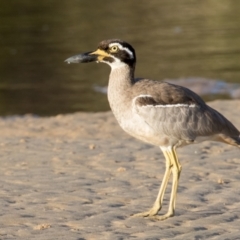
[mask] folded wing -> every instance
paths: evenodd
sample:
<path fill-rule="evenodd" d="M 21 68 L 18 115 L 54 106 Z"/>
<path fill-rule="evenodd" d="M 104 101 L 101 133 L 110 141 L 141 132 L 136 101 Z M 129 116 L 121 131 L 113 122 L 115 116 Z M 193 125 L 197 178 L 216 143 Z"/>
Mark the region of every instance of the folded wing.
<path fill-rule="evenodd" d="M 168 83 L 162 83 L 156 82 L 155 89 L 153 85 L 150 89 L 146 87 L 142 92 L 146 92 L 146 94 L 138 95 L 133 99 L 132 106 L 134 111 L 156 132 L 160 134 L 164 134 L 170 137 L 180 140 L 193 141 L 198 137 L 205 137 L 220 134 L 224 134 L 228 136 L 239 136 L 239 131 L 228 120 L 215 110 L 206 105 L 202 99 L 196 94 L 188 89 Z"/>

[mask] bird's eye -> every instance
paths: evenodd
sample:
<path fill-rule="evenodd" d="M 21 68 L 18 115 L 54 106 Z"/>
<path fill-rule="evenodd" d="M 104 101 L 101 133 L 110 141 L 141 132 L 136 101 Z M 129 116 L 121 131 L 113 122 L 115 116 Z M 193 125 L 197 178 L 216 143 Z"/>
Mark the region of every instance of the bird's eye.
<path fill-rule="evenodd" d="M 110 48 L 110 52 L 114 53 L 118 51 L 119 50 L 118 46 L 113 46 Z"/>

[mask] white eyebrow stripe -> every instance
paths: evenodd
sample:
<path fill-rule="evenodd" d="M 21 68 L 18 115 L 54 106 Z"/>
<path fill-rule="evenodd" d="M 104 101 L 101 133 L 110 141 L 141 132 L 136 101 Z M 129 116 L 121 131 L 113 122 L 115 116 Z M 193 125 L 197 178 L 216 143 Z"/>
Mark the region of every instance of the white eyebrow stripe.
<path fill-rule="evenodd" d="M 148 108 L 152 107 L 155 108 L 164 108 L 179 107 L 197 107 L 197 105 L 195 104 L 185 104 L 179 103 L 177 104 L 170 104 L 162 105 L 164 104 L 154 105 L 149 105 L 139 106 L 137 107 Z M 136 106 L 136 100 L 139 98 L 147 97 L 152 98 L 154 98 L 150 95 L 140 95 L 138 96 L 134 98 L 133 97 L 132 104 Z"/>
<path fill-rule="evenodd" d="M 109 44 L 109 47 L 115 46 L 119 46 L 117 47 L 121 50 L 125 50 L 131 57 L 132 58 L 133 58 L 133 54 L 131 50 L 125 47 L 124 47 L 119 43 L 113 43 Z"/>

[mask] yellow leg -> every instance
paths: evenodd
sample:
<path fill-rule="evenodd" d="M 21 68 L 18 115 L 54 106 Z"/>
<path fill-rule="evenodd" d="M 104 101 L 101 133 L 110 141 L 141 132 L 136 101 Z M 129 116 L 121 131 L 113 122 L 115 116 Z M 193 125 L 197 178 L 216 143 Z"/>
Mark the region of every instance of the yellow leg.
<path fill-rule="evenodd" d="M 159 220 L 163 220 L 174 215 L 175 206 L 177 189 L 181 170 L 181 167 L 177 158 L 176 152 L 174 148 L 173 147 L 170 147 L 166 148 L 161 148 L 166 159 L 166 168 L 162 183 L 157 197 L 152 208 L 148 211 L 141 213 L 139 213 L 132 216 L 152 217 L 155 219 Z M 171 172 L 173 173 L 173 181 L 171 195 L 168 213 L 162 216 L 156 216 L 157 214 L 160 210 L 162 206 L 162 203 L 167 184 L 168 183 Z"/>
<path fill-rule="evenodd" d="M 163 220 L 168 218 L 174 216 L 175 212 L 176 198 L 179 180 L 182 167 L 181 166 L 178 160 L 175 148 L 169 148 L 169 151 L 168 149 L 167 154 L 170 160 L 171 164 L 171 171 L 173 175 L 173 179 L 172 186 L 171 195 L 170 199 L 168 212 L 164 215 L 160 216 L 154 216 L 155 219 L 159 220 Z"/>

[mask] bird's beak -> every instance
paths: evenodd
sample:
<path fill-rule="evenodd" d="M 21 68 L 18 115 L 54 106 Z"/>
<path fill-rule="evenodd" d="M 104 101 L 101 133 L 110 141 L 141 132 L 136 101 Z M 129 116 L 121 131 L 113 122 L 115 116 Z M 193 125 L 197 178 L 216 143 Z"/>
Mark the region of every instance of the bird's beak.
<path fill-rule="evenodd" d="M 93 54 L 93 52 L 89 52 L 85 53 L 73 56 L 65 60 L 65 62 L 70 63 L 68 64 L 73 63 L 85 63 L 90 62 L 97 61 L 97 55 Z"/>
<path fill-rule="evenodd" d="M 64 61 L 70 64 L 71 63 L 83 63 L 92 62 L 96 61 L 96 62 L 100 61 L 105 57 L 109 57 L 109 54 L 104 51 L 100 49 L 97 49 L 97 50 L 93 52 L 89 52 L 73 56 Z"/>

